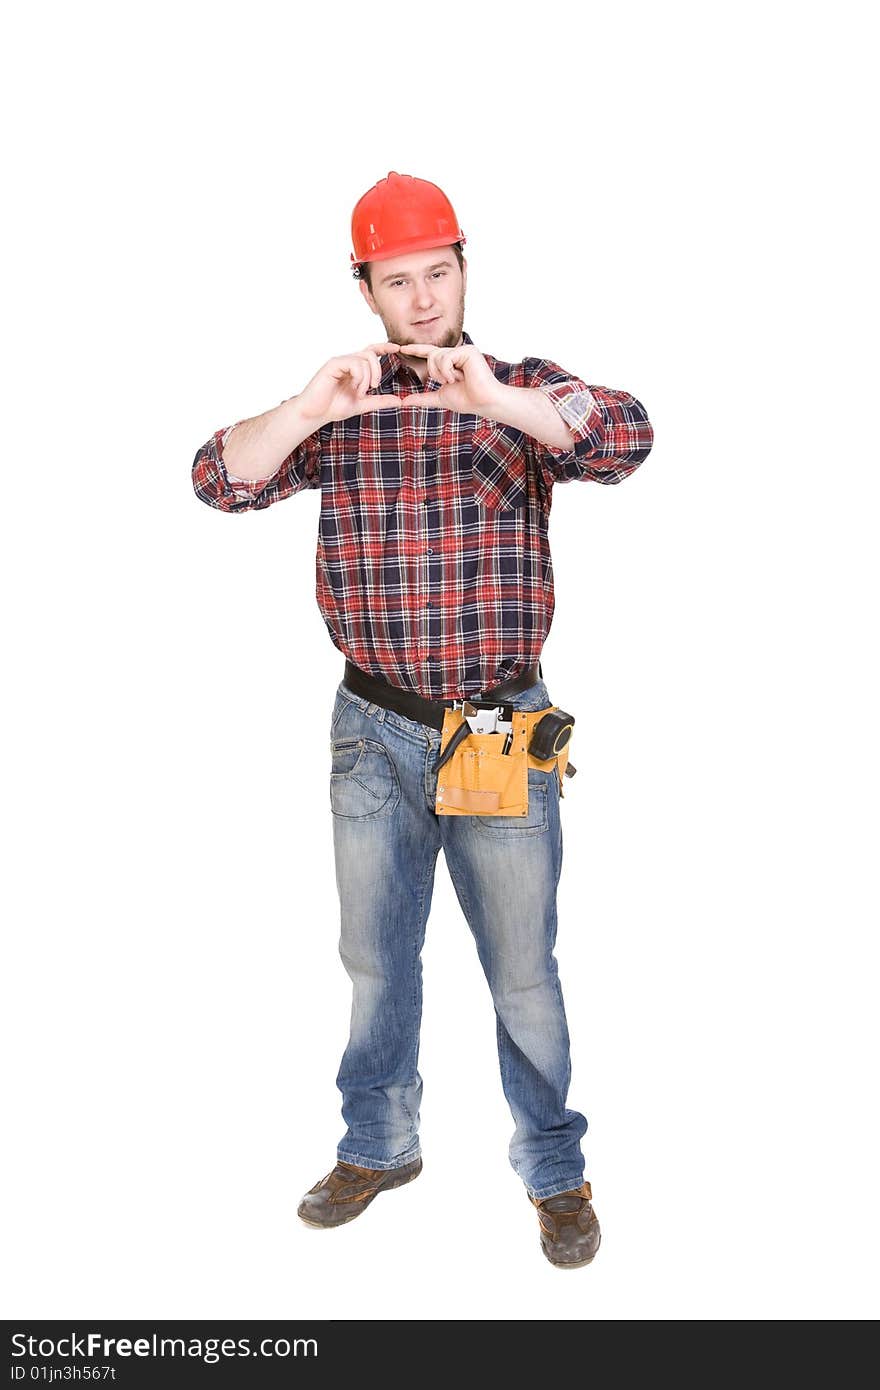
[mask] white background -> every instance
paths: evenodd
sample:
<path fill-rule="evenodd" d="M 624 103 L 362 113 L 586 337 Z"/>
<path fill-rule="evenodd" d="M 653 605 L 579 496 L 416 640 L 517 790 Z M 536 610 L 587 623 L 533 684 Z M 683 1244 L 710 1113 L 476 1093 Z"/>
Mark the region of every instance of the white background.
<path fill-rule="evenodd" d="M 876 1316 L 876 1119 L 877 581 L 876 224 L 868 210 L 872 71 L 861 4 L 643 5 L 387 7 L 179 4 L 43 6 L 12 19 L 4 48 L 6 270 L 4 803 L 6 1316 L 111 1318 L 832 1319 Z M 342 1126 L 334 1080 L 348 1025 L 349 985 L 340 961 L 328 785 L 330 708 L 343 669 L 315 603 L 316 492 L 251 515 L 223 515 L 195 499 L 190 462 L 211 432 L 298 392 L 326 359 L 384 336 L 349 273 L 351 207 L 390 169 L 431 179 L 448 192 L 469 241 L 465 326 L 478 346 L 505 360 L 544 354 L 587 381 L 633 391 L 655 425 L 653 454 L 624 484 L 558 486 L 551 523 L 558 607 L 542 661 L 550 696 L 578 719 L 566 789 L 558 956 L 574 1048 L 570 1101 L 590 1119 L 584 1146 L 604 1243 L 592 1267 L 563 1274 L 540 1255 L 536 1216 L 506 1158 L 512 1124 L 498 1080 L 491 1000 L 441 855 L 425 953 L 423 1175 L 341 1231 L 310 1231 L 294 1215 L 301 1193 L 332 1167 Z"/>

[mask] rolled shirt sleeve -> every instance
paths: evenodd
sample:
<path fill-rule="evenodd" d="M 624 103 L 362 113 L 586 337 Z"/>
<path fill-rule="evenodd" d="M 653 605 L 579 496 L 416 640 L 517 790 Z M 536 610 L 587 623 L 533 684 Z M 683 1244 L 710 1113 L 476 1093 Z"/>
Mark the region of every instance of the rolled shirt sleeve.
<path fill-rule="evenodd" d="M 547 484 L 585 479 L 607 484 L 618 483 L 631 474 L 646 458 L 653 444 L 653 430 L 644 405 L 627 391 L 585 383 L 556 364 L 543 359 L 526 359 L 529 370 L 527 384 L 548 396 L 573 435 L 573 447 L 568 449 L 529 439 L 533 458 L 544 474 Z"/>
<path fill-rule="evenodd" d="M 264 489 L 274 475 L 274 473 L 258 479 L 242 479 L 226 468 L 224 459 L 223 465 L 225 469 L 227 479 L 236 495 L 252 498 Z M 222 431 L 219 452 L 222 459 L 229 436 L 239 422 Z"/>
<path fill-rule="evenodd" d="M 231 432 L 241 421 L 235 423 L 215 432 L 197 451 L 192 466 L 192 484 L 197 497 L 208 505 L 225 512 L 237 512 L 263 509 L 304 489 L 321 487 L 321 447 L 320 430 L 307 436 L 269 477 L 250 480 L 241 479 L 227 470 L 223 456 L 223 449 Z"/>

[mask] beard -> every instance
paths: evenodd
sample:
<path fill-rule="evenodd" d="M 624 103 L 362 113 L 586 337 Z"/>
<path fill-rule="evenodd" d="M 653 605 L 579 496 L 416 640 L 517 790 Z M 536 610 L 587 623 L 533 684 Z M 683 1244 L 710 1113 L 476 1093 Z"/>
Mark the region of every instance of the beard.
<path fill-rule="evenodd" d="M 437 315 L 443 320 L 440 332 L 431 329 L 426 339 L 435 347 L 455 347 L 461 342 L 464 313 L 464 295 L 462 294 L 454 312 Z M 388 341 L 400 343 L 423 341 L 418 335 L 421 330 L 409 323 L 400 325 L 382 316 L 382 320 L 387 336 Z M 403 352 L 402 359 L 411 363 L 418 361 L 424 364 L 425 358 L 409 357 Z"/>

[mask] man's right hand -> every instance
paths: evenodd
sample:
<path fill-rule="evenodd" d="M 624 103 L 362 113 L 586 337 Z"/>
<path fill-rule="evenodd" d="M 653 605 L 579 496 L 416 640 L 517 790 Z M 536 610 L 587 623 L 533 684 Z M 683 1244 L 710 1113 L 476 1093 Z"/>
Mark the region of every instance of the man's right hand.
<path fill-rule="evenodd" d="M 402 403 L 398 396 L 390 394 L 368 396 L 367 391 L 378 387 L 381 375 L 380 354 L 399 350 L 399 345 L 391 342 L 373 344 L 356 353 L 332 358 L 321 367 L 297 398 L 297 406 L 304 420 L 314 421 L 315 429 L 326 423 L 377 410 L 399 407 Z"/>

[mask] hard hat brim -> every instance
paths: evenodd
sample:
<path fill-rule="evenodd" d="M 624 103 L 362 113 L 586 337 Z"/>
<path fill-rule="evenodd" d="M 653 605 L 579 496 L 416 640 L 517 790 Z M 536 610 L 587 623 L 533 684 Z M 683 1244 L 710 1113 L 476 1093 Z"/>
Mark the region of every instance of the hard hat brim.
<path fill-rule="evenodd" d="M 404 241 L 396 241 L 393 251 L 380 250 L 367 256 L 361 257 L 357 262 L 353 252 L 351 254 L 351 261 L 360 264 L 392 259 L 397 256 L 405 255 L 418 250 L 454 245 L 458 242 L 465 243 L 465 238 L 463 232 L 461 236 L 445 236 L 441 238 L 435 236 L 419 237 Z"/>

